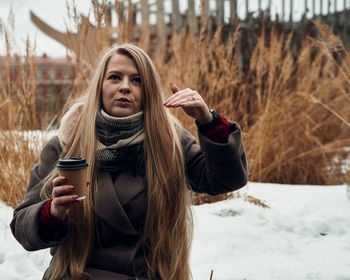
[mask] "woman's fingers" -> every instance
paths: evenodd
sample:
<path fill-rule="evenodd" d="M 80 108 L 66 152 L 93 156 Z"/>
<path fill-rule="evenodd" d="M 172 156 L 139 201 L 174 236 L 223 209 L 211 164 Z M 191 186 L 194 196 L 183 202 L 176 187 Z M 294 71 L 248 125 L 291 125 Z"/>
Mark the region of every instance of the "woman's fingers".
<path fill-rule="evenodd" d="M 172 93 L 176 93 L 176 92 L 180 91 L 180 88 L 174 83 L 170 83 L 170 87 L 172 91 Z"/>
<path fill-rule="evenodd" d="M 206 123 L 211 121 L 212 116 L 207 105 L 201 96 L 198 92 L 188 88 L 181 90 L 179 88 L 176 84 L 172 83 L 171 82 L 170 87 L 173 94 L 164 102 L 164 106 L 171 108 L 182 107 L 182 108 L 186 114 L 196 119 L 201 123 Z"/>
<path fill-rule="evenodd" d="M 188 88 L 183 90 L 180 90 L 180 89 L 176 84 L 172 83 L 170 83 L 170 87 L 173 94 L 173 95 L 168 98 L 164 103 L 165 106 L 168 102 L 169 106 L 170 104 L 171 103 L 179 97 L 179 95 L 183 94 L 184 92 L 189 90 Z"/>
<path fill-rule="evenodd" d="M 54 178 L 52 182 L 53 187 L 57 186 L 62 185 L 65 183 L 67 178 L 62 176 L 57 176 L 59 177 Z"/>
<path fill-rule="evenodd" d="M 55 178 L 52 182 L 53 187 L 52 192 L 52 198 L 53 198 L 50 209 L 50 214 L 59 219 L 63 219 L 70 211 L 74 204 L 79 203 L 77 199 L 79 196 L 75 194 L 71 194 L 72 191 L 75 187 L 71 185 L 65 185 L 66 181 L 65 177 L 60 176 Z"/>
<path fill-rule="evenodd" d="M 75 204 L 80 203 L 80 201 L 76 199 L 80 196 L 75 194 L 73 195 L 67 195 L 65 192 L 64 195 L 56 197 L 54 196 L 50 207 L 50 211 L 51 215 L 57 218 L 62 220 L 67 216 L 71 209 Z M 55 189 L 59 188 L 61 187 L 57 187 Z"/>
<path fill-rule="evenodd" d="M 168 98 L 164 104 L 167 107 L 177 107 L 187 105 L 187 106 L 191 105 L 195 105 L 202 101 L 202 99 L 198 92 L 194 91 L 190 89 L 183 89 L 185 90 L 178 91 Z"/>
<path fill-rule="evenodd" d="M 53 200 L 50 207 L 50 214 L 55 217 L 61 220 L 63 220 L 69 213 L 72 208 L 75 204 L 80 203 L 80 201 L 76 200 L 78 197 L 77 195 L 73 195 L 71 196 L 65 196 L 53 199 Z"/>
<path fill-rule="evenodd" d="M 68 185 L 62 185 L 64 186 L 59 186 L 53 187 L 52 193 L 52 197 L 54 198 L 62 196 L 66 194 L 69 194 L 74 188 L 74 186 Z"/>
<path fill-rule="evenodd" d="M 64 206 L 69 206 L 69 204 L 76 202 L 78 201 L 76 199 L 80 196 L 76 195 L 65 195 L 67 196 L 56 197 L 53 201 L 52 203 L 57 207 Z"/>

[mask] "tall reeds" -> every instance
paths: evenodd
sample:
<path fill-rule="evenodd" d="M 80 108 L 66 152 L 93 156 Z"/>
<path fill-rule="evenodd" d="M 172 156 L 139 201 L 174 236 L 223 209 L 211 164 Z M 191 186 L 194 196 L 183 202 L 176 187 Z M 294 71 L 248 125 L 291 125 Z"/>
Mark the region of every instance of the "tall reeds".
<path fill-rule="evenodd" d="M 12 37 L 14 30 L 11 21 L 6 25 L 0 21 L 0 32 L 1 40 L 4 44 L 6 53 L 0 60 L 0 162 L 1 169 L 0 174 L 0 199 L 12 206 L 16 206 L 23 198 L 29 179 L 29 174 L 33 164 L 39 160 L 39 153 L 43 143 L 42 139 L 43 133 L 40 131 L 32 132 L 28 131 L 40 127 L 40 117 L 37 112 L 36 107 L 36 66 L 30 41 L 27 39 L 25 47 L 25 57 L 20 57 L 14 53 L 15 45 Z M 9 19 L 14 19 L 11 10 Z"/>
<path fill-rule="evenodd" d="M 154 60 L 168 94 L 172 94 L 168 84 L 175 81 L 182 89 L 187 87 L 197 90 L 211 108 L 215 108 L 219 113 L 231 120 L 236 121 L 241 125 L 247 154 L 251 181 L 297 184 L 338 184 L 350 182 L 349 166 L 345 163 L 350 157 L 350 52 L 344 49 L 339 38 L 334 35 L 330 28 L 317 22 L 312 23 L 318 34 L 312 38 L 306 34 L 299 47 L 295 48 L 293 33 L 281 32 L 280 28 L 266 28 L 262 27 L 244 71 L 240 65 L 242 49 L 241 41 L 243 34 L 238 26 L 223 39 L 223 29 L 219 27 L 215 30 L 208 28 L 209 22 L 202 16 L 198 35 L 191 34 L 191 30 L 184 28 L 180 34 L 171 34 L 166 50 L 158 52 L 156 37 L 146 41 L 142 36 L 137 38 L 132 35 L 136 27 L 130 19 L 132 11 L 124 15 L 117 3 L 114 7 L 120 21 L 117 29 L 111 27 L 106 5 L 97 5 L 97 1 L 92 0 L 92 12 L 95 22 L 93 27 L 86 18 L 80 17 L 76 9 L 71 9 L 71 20 L 79 32 L 67 31 L 76 60 L 76 79 L 70 97 L 75 97 L 82 93 L 92 74 L 96 60 L 103 49 L 113 44 L 128 41 L 138 44 L 149 51 Z M 23 69 L 22 76 L 13 81 L 10 80 L 10 62 L 15 60 L 14 54 L 8 53 L 1 80 L 0 104 L 1 108 L 0 125 L 2 130 L 32 129 L 41 117 L 36 115 L 35 104 L 35 84 L 27 81 L 35 81 L 35 65 L 31 60 L 31 52 L 27 56 L 29 69 Z M 19 201 L 28 180 L 31 165 L 38 160 L 38 150 L 30 149 L 22 136 L 14 135 L 2 140 L 0 164 L 7 167 L 0 170 L 1 189 L 0 198 L 13 206 Z M 181 109 L 172 111 L 192 133 L 196 134 L 196 128 L 193 121 L 183 113 Z M 23 170 L 25 176 L 18 181 L 13 182 L 17 169 Z M 18 161 L 28 162 L 28 166 L 18 167 L 12 163 Z M 9 198 L 8 193 L 16 193 Z M 20 191 L 13 192 L 13 187 Z M 61 114 L 55 111 L 53 115 Z"/>
<path fill-rule="evenodd" d="M 343 170 L 349 157 L 350 133 L 350 76 L 349 51 L 344 50 L 340 41 L 327 26 L 314 22 L 319 34 L 316 38 L 306 37 L 297 53 L 293 49 L 292 35 L 280 34 L 273 27 L 267 37 L 263 28 L 251 55 L 248 71 L 240 71 L 238 65 L 238 46 L 239 29 L 223 44 L 220 38 L 221 30 L 217 30 L 213 37 L 200 36 L 194 43 L 189 35 L 173 39 L 171 47 L 172 55 L 168 63 L 162 67 L 167 81 L 175 81 L 183 87 L 190 87 L 198 90 L 210 106 L 228 118 L 237 121 L 242 126 L 246 151 L 248 158 L 251 181 L 297 184 L 338 184 L 350 181 L 350 173 Z M 192 120 L 185 118 L 181 111 L 175 111 L 177 115 L 191 131 L 196 131 Z"/>

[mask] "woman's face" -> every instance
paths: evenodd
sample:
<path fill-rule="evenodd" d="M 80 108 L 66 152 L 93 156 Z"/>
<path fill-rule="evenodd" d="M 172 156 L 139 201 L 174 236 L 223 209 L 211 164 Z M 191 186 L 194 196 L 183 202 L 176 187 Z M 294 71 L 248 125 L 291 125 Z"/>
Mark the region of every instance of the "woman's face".
<path fill-rule="evenodd" d="M 109 61 L 103 81 L 102 88 L 102 102 L 104 110 L 110 115 L 116 117 L 125 117 L 136 113 L 142 110 L 142 83 L 140 74 L 134 61 L 126 55 L 118 54 L 114 54 Z"/>

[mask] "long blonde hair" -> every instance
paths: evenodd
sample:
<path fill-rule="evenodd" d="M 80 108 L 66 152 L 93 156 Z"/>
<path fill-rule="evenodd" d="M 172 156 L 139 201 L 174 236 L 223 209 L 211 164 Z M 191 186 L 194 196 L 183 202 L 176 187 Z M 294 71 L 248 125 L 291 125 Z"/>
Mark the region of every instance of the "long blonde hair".
<path fill-rule="evenodd" d="M 192 279 L 189 264 L 189 258 L 193 224 L 190 206 L 190 195 L 187 187 L 183 154 L 180 139 L 180 132 L 177 128 L 175 120 L 170 113 L 163 105 L 165 98 L 159 76 L 149 56 L 141 49 L 131 44 L 123 44 L 107 51 L 99 62 L 88 89 L 82 100 L 84 104 L 79 113 L 79 117 L 61 156 L 68 157 L 85 157 L 89 163 L 90 167 L 89 176 L 91 184 L 91 194 L 82 207 L 74 207 L 70 214 L 72 229 L 70 237 L 58 249 L 53 258 L 52 271 L 52 279 L 62 279 L 68 270 L 72 279 L 83 279 L 88 275 L 84 270 L 93 246 L 94 219 L 93 206 L 96 202 L 98 187 L 95 167 L 96 133 L 94 124 L 96 120 L 96 115 L 101 106 L 102 83 L 108 63 L 113 55 L 120 54 L 129 56 L 136 64 L 142 79 L 143 105 L 145 124 L 145 146 L 147 194 L 147 212 L 142 243 L 145 252 L 149 279 L 159 278 L 165 280 L 187 280 Z M 51 181 L 58 172 L 54 170 L 44 186 L 42 195 L 49 198 L 51 190 Z M 78 219 L 83 213 L 86 220 Z"/>

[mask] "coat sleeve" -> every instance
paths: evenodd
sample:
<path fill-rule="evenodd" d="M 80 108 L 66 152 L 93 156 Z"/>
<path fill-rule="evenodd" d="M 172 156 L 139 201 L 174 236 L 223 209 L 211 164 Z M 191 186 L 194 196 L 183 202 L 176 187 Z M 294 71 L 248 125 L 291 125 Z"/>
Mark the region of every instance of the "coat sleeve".
<path fill-rule="evenodd" d="M 227 143 L 218 143 L 211 140 L 198 131 L 200 146 L 197 144 L 194 136 L 184 129 L 182 135 L 182 145 L 183 145 L 187 178 L 191 190 L 201 193 L 206 193 L 212 195 L 217 195 L 236 190 L 246 185 L 248 178 L 248 170 L 246 157 L 241 134 L 241 130 L 238 124 L 230 122 L 230 132 Z"/>
<path fill-rule="evenodd" d="M 46 248 L 56 246 L 63 242 L 63 235 L 58 238 L 52 238 L 53 241 L 45 241 L 40 237 L 39 230 L 39 222 L 40 212 L 47 200 L 43 200 L 40 196 L 40 192 L 43 185 L 43 180 L 55 166 L 61 152 L 61 148 L 58 137 L 54 136 L 47 144 L 42 151 L 40 157 L 40 163 L 35 165 L 34 166 L 31 172 L 29 183 L 23 202 L 15 208 L 13 218 L 10 225 L 11 230 L 14 236 L 21 245 L 28 251 L 32 251 Z M 68 224 L 66 226 L 65 234 L 68 232 Z"/>

